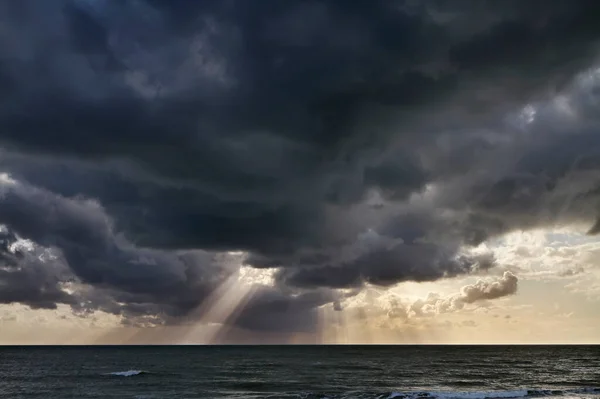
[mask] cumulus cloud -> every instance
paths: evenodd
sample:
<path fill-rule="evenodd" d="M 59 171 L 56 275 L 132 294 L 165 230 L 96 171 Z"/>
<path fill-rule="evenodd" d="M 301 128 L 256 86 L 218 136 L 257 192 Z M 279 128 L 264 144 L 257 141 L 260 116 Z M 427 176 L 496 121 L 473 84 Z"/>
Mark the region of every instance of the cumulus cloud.
<path fill-rule="evenodd" d="M 460 300 L 467 304 L 473 303 L 479 301 L 496 299 L 505 296 L 515 294 L 517 291 L 518 278 L 513 274 L 509 272 L 505 272 L 502 278 L 495 281 L 489 282 L 481 280 L 474 284 L 465 286 L 461 290 Z"/>
<path fill-rule="evenodd" d="M 427 298 L 418 300 L 411 304 L 407 311 L 409 315 L 420 316 L 428 314 L 435 314 L 451 312 L 460 310 L 466 305 L 488 300 L 492 300 L 516 294 L 518 286 L 518 278 L 510 272 L 504 272 L 502 277 L 491 281 L 479 280 L 474 284 L 463 286 L 459 293 L 446 297 L 442 297 L 436 293 L 430 293 Z"/>
<path fill-rule="evenodd" d="M 582 224 L 593 235 L 598 217 L 598 103 L 599 72 L 593 69 L 599 46 L 600 28 L 595 20 L 600 4 L 592 0 L 541 2 L 505 1 L 474 8 L 461 1 L 286 1 L 269 0 L 250 6 L 247 1 L 207 2 L 110 2 L 25 0 L 0 4 L 0 166 L 3 195 L 0 199 L 0 221 L 14 237 L 33 243 L 23 254 L 2 244 L 1 301 L 47 307 L 63 303 L 78 309 L 97 309 L 132 317 L 143 315 L 161 320 L 187 315 L 241 266 L 227 259 L 229 251 L 244 251 L 247 266 L 275 269 L 275 287 L 261 289 L 238 320 L 251 326 L 274 309 L 291 309 L 313 321 L 315 308 L 341 300 L 335 290 L 446 278 L 494 267 L 496 260 L 489 255 L 475 254 L 468 248 L 509 231 L 554 225 Z M 41 252 L 54 254 L 51 259 L 39 258 Z M 501 292 L 491 286 L 484 296 Z"/>

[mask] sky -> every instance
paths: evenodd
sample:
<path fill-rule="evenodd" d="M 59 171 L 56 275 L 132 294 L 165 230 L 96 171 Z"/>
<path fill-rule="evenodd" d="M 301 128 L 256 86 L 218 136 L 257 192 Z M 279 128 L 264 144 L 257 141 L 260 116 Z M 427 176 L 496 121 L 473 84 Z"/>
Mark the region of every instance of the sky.
<path fill-rule="evenodd" d="M 171 344 L 254 343 L 266 344 L 491 343 L 600 343 L 600 2 L 593 0 L 518 1 L 416 0 L 216 0 L 212 1 L 158 0 L 0 0 L 0 344 Z"/>

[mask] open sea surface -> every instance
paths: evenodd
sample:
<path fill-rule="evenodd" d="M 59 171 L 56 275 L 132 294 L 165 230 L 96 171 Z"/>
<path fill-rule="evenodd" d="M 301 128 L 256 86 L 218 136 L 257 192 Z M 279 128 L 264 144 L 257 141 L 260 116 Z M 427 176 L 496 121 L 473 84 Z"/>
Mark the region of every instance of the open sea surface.
<path fill-rule="evenodd" d="M 424 399 L 563 398 L 600 399 L 600 346 L 170 346 L 111 346 L 105 347 L 0 347 L 0 398 L 135 398 L 139 399 L 184 398 L 386 398 Z"/>

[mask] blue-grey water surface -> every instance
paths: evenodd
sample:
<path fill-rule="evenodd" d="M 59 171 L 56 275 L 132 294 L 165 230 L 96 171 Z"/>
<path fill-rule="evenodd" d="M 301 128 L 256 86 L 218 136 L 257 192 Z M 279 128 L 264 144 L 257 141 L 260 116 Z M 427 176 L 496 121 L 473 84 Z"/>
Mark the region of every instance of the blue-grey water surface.
<path fill-rule="evenodd" d="M 134 346 L 130 347 L 0 347 L 0 398 L 7 398 L 238 398 L 437 398 L 478 399 L 491 398 L 552 397 L 600 398 L 600 347 L 596 346 L 171 346 Z"/>

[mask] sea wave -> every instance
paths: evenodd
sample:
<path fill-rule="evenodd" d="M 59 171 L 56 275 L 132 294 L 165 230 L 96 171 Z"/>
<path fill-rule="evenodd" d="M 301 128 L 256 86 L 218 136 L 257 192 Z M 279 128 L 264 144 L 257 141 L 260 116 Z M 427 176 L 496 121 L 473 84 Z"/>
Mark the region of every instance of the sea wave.
<path fill-rule="evenodd" d="M 128 370 L 126 371 L 120 371 L 107 373 L 107 375 L 113 376 L 128 377 L 140 375 L 144 374 L 148 374 L 148 373 L 142 370 Z"/>
<path fill-rule="evenodd" d="M 347 399 L 351 398 L 356 399 L 510 399 L 533 398 L 564 397 L 584 395 L 589 395 L 600 398 L 600 387 L 588 387 L 584 388 L 556 390 L 538 389 L 526 389 L 495 391 L 422 391 L 400 392 L 376 393 L 354 392 L 343 394 L 321 394 L 309 393 L 299 396 L 303 399 Z"/>
<path fill-rule="evenodd" d="M 394 392 L 379 396 L 378 399 L 501 399 L 524 398 L 535 398 L 555 396 L 563 396 L 583 394 L 600 394 L 600 387 L 586 387 L 582 388 L 560 390 L 528 389 L 497 391 L 481 391 L 459 392 Z"/>
<path fill-rule="evenodd" d="M 528 396 L 528 390 L 514 390 L 510 391 L 483 391 L 461 392 L 429 392 L 407 393 L 395 392 L 386 397 L 389 399 L 417 399 L 424 398 L 447 399 L 485 399 L 508 398 L 519 398 Z"/>

